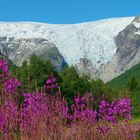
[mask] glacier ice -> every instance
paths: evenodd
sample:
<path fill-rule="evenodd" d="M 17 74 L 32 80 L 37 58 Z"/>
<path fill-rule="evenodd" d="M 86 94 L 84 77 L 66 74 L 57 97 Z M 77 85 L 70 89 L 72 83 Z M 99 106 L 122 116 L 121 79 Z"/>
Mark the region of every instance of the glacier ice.
<path fill-rule="evenodd" d="M 44 38 L 51 42 L 53 42 L 59 50 L 65 59 L 65 60 L 68 64 L 69 65 L 74 65 L 78 63 L 79 63 L 80 58 L 85 58 L 85 57 L 90 60 L 91 60 L 92 64 L 98 68 L 103 64 L 104 64 L 111 60 L 115 53 L 116 53 L 116 49 L 117 49 L 114 42 L 114 37 L 122 30 L 133 21 L 134 17 L 129 17 L 127 18 L 118 18 L 108 19 L 92 22 L 83 23 L 77 24 L 65 24 L 61 25 L 53 24 L 42 23 L 24 22 L 9 22 L 11 23 L 4 22 L 0 22 L 0 36 L 2 37 L 4 36 L 18 38 L 16 39 L 23 38 Z M 36 48 L 30 48 L 34 50 Z M 20 53 L 19 51 L 18 54 Z"/>

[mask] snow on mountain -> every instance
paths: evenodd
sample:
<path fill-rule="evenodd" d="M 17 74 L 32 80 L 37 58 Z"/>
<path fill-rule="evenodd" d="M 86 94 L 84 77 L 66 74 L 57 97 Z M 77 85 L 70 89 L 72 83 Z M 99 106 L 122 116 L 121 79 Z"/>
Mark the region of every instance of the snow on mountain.
<path fill-rule="evenodd" d="M 134 24 L 136 28 L 140 28 L 140 23 L 138 23 L 134 22 L 133 24 Z"/>
<path fill-rule="evenodd" d="M 128 25 L 134 20 L 134 17 L 130 17 L 126 18 L 118 18 L 102 20 L 94 22 L 83 23 L 79 24 L 58 25 L 54 24 L 37 23 L 29 22 L 11 22 L 13 23 L 1 22 L 0 25 L 0 37 L 13 37 L 17 39 L 27 38 L 42 38 L 46 39 L 50 42 L 54 43 L 64 58 L 68 65 L 74 65 L 79 63 L 80 58 L 86 58 L 92 62 L 92 65 L 98 68 L 103 64 L 105 64 L 110 61 L 116 52 L 117 47 L 116 46 L 114 42 L 114 37 Z M 31 46 L 31 50 L 38 49 L 38 50 L 41 48 L 35 48 Z M 19 54 L 22 52 L 16 52 Z"/>

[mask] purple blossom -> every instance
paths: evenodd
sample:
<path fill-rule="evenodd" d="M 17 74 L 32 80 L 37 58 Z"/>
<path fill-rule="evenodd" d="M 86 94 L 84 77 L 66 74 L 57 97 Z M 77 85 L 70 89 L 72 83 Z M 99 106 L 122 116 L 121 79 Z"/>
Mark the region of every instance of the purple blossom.
<path fill-rule="evenodd" d="M 56 82 L 56 78 L 54 76 L 50 76 L 48 80 L 46 82 L 45 86 L 46 92 L 52 94 L 54 89 L 58 89 L 59 88 L 59 84 L 57 83 Z"/>
<path fill-rule="evenodd" d="M 17 88 L 22 86 L 21 82 L 19 80 L 12 77 L 8 78 L 5 82 L 4 86 L 5 94 L 14 93 L 17 91 Z"/>
<path fill-rule="evenodd" d="M 104 100 L 100 101 L 98 105 L 100 110 L 96 110 L 94 105 L 95 101 L 92 94 L 86 94 L 81 97 L 79 96 L 74 98 L 74 103 L 70 106 L 67 105 L 67 101 L 59 94 L 55 94 L 59 87 L 55 77 L 50 77 L 46 83 L 45 88 L 48 93 L 55 93 L 53 94 L 47 94 L 43 92 L 22 93 L 24 98 L 22 104 L 19 104 L 19 100 L 15 100 L 14 96 L 6 96 L 9 95 L 14 95 L 18 94 L 17 88 L 22 86 L 21 82 L 17 79 L 10 77 L 9 70 L 9 64 L 5 60 L 1 60 L 0 62 L 1 76 L 0 74 L 4 86 L 0 89 L 2 94 L 4 91 L 4 94 L 0 103 L 0 135 L 6 135 L 10 136 L 10 134 L 14 135 L 16 133 L 20 133 L 28 139 L 32 134 L 32 138 L 38 136 L 37 140 L 43 137 L 49 136 L 51 130 L 53 132 L 52 134 L 56 133 L 60 135 L 59 130 L 63 131 L 62 135 L 64 135 L 66 127 L 68 129 L 68 121 L 71 128 L 76 131 L 76 127 L 80 128 L 79 132 L 87 133 L 86 138 L 91 133 L 97 131 L 99 137 L 97 139 L 113 133 L 112 129 L 116 125 L 112 125 L 112 128 L 106 125 L 102 124 L 102 122 L 115 122 L 119 127 L 117 129 L 119 132 L 119 137 L 121 131 L 125 132 L 126 128 L 131 125 L 123 126 L 119 126 L 118 119 L 131 119 L 131 112 L 132 108 L 131 103 L 131 99 L 127 98 L 124 98 L 120 100 L 114 100 L 110 103 Z M 135 125 L 132 131 L 139 131 L 139 126 Z M 84 131 L 80 130 L 83 129 L 84 127 Z M 73 136 L 78 134 L 75 133 Z M 20 96 L 16 96 L 17 98 Z M 105 119 L 105 121 L 101 120 Z M 113 123 L 106 123 L 111 124 Z"/>
<path fill-rule="evenodd" d="M 9 66 L 10 66 L 6 60 L 0 60 L 0 67 L 1 73 L 0 74 L 0 78 L 2 78 L 2 76 L 9 77 L 10 75 L 9 70 Z"/>
<path fill-rule="evenodd" d="M 118 119 L 123 117 L 124 118 L 131 119 L 131 112 L 132 108 L 131 105 L 131 101 L 129 98 L 125 98 L 119 101 L 115 100 L 114 99 L 110 105 L 109 103 L 105 101 L 101 101 L 99 107 L 99 116 L 107 120 L 107 121 L 111 121 L 113 122 L 118 120 Z"/>

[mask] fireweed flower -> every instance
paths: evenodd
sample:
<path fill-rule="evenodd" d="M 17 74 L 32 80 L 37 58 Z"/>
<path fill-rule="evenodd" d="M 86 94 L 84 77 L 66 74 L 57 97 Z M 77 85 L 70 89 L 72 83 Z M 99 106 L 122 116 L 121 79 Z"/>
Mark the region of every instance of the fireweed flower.
<path fill-rule="evenodd" d="M 132 112 L 131 99 L 129 98 L 124 98 L 119 101 L 118 102 L 115 108 L 116 112 L 117 110 L 119 114 L 123 117 L 129 119 L 131 119 L 131 110 Z"/>
<path fill-rule="evenodd" d="M 20 132 L 24 135 L 25 134 L 33 135 L 40 132 L 42 137 L 47 131 L 48 136 L 52 128 L 55 129 L 59 127 L 59 123 L 67 126 L 67 123 L 63 123 L 68 121 L 76 132 L 75 126 L 80 122 L 84 122 L 84 124 L 93 124 L 97 121 L 100 123 L 97 127 L 97 131 L 102 135 L 106 135 L 106 133 L 112 134 L 111 130 L 112 128 L 107 126 L 101 125 L 102 119 L 106 119 L 104 120 L 115 123 L 120 119 L 124 118 L 131 119 L 131 109 L 132 111 L 131 101 L 128 97 L 120 100 L 114 100 L 110 103 L 104 100 L 100 101 L 98 105 L 100 109 L 96 110 L 94 108 L 96 107 L 94 106 L 95 100 L 91 94 L 86 94 L 81 97 L 75 97 L 73 105 L 69 106 L 67 105 L 67 101 L 61 96 L 57 96 L 55 90 L 58 90 L 59 86 L 56 82 L 56 77 L 50 77 L 45 84 L 45 88 L 48 93 L 55 93 L 47 95 L 44 93 L 35 92 L 31 93 L 23 93 L 23 103 L 19 106 L 18 100 L 14 100 L 14 96 L 6 96 L 12 93 L 12 95 L 18 94 L 17 88 L 22 86 L 21 82 L 17 79 L 10 77 L 9 70 L 9 64 L 4 60 L 0 60 L 0 71 L 1 69 L 0 77 L 4 77 L 4 90 L 3 87 L 5 97 L 3 101 L 0 105 L 0 135 L 15 133 Z M 90 131 L 90 127 L 84 130 L 88 133 Z M 134 131 L 140 130 L 136 126 Z M 98 117 L 101 121 L 98 121 Z M 121 128 L 120 126 L 120 131 L 122 131 Z M 53 128 L 52 125 L 55 127 Z M 18 97 L 20 96 L 15 96 Z"/>
<path fill-rule="evenodd" d="M 114 122 L 118 120 L 120 118 L 124 118 L 131 119 L 131 111 L 132 109 L 131 104 L 131 100 L 128 98 L 123 98 L 125 99 L 121 99 L 120 101 L 113 100 L 111 104 L 109 104 L 109 103 L 105 101 L 101 101 L 99 105 L 99 116 L 107 120 L 107 121 L 111 121 Z"/>
<path fill-rule="evenodd" d="M 9 77 L 10 75 L 9 70 L 9 66 L 10 66 L 6 60 L 0 60 L 0 78 L 2 78 L 2 76 Z"/>
<path fill-rule="evenodd" d="M 97 115 L 97 114 L 96 110 L 93 110 L 88 108 L 80 112 L 78 112 L 78 115 L 77 113 L 76 117 L 81 119 L 84 120 L 92 121 L 96 121 Z"/>
<path fill-rule="evenodd" d="M 9 78 L 9 79 L 5 81 L 4 87 L 4 91 L 6 91 L 3 93 L 7 94 L 12 93 L 16 93 L 17 89 L 17 88 L 22 86 L 21 82 L 19 80 L 12 77 Z"/>
<path fill-rule="evenodd" d="M 69 118 L 70 120 L 77 119 L 83 120 L 94 121 L 97 119 L 97 111 L 92 109 L 92 107 L 90 106 L 94 100 L 94 99 L 89 93 L 89 96 L 86 95 L 82 97 L 75 97 L 74 100 L 75 101 L 73 105 L 72 104 L 71 109 L 73 113 L 72 115 L 69 115 Z"/>
<path fill-rule="evenodd" d="M 53 89 L 54 90 L 59 88 L 59 84 L 57 83 L 56 82 L 56 78 L 53 76 L 52 76 L 46 81 L 45 88 L 46 92 L 49 93 L 53 93 Z"/>
<path fill-rule="evenodd" d="M 30 107 L 37 108 L 37 107 L 40 108 L 41 106 L 42 105 L 47 102 L 47 101 L 46 97 L 44 93 L 25 93 L 23 94 L 24 98 L 24 99 L 23 103 L 24 102 L 23 106 L 27 108 L 32 108 Z"/>
<path fill-rule="evenodd" d="M 22 131 L 26 131 L 26 130 L 31 128 L 31 126 L 37 126 L 41 118 L 41 117 L 46 116 L 47 118 L 48 112 L 48 108 L 47 99 L 44 93 L 25 93 L 23 94 L 24 98 L 23 102 L 23 106 L 20 110 L 20 120 L 21 118 L 20 122 L 21 122 L 20 126 L 22 127 Z"/>
<path fill-rule="evenodd" d="M 3 132 L 3 134 L 9 133 L 9 131 L 12 131 L 17 129 L 18 123 L 18 118 L 17 120 L 18 116 L 18 108 L 16 102 L 11 98 L 6 98 L 4 103 L 3 106 L 0 107 L 0 132 Z"/>

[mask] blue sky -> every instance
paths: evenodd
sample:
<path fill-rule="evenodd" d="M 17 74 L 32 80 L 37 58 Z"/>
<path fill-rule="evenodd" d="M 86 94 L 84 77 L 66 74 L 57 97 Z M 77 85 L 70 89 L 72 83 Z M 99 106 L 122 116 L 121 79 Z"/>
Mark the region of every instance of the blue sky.
<path fill-rule="evenodd" d="M 96 20 L 101 19 L 115 17 L 120 17 L 131 16 L 140 15 L 140 0 L 0 0 L 0 21 L 27 21 L 42 22 L 63 24 L 70 23 L 77 23 Z"/>

